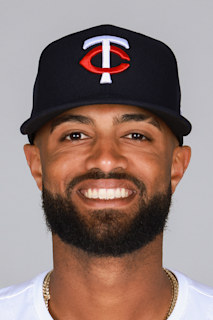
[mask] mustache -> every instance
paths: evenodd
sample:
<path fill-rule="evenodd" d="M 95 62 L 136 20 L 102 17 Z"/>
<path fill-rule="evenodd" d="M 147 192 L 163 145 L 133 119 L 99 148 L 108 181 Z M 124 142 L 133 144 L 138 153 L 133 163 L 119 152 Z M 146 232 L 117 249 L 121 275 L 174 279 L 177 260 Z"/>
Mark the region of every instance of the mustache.
<path fill-rule="evenodd" d="M 66 192 L 68 196 L 69 196 L 75 186 L 79 183 L 89 179 L 116 179 L 121 180 L 121 179 L 130 181 L 131 182 L 139 189 L 141 195 L 146 191 L 146 187 L 144 183 L 140 180 L 135 177 L 124 172 L 120 172 L 112 171 L 108 173 L 103 172 L 99 169 L 93 169 L 85 174 L 78 176 L 77 176 L 71 181 L 67 184 L 66 188 Z"/>

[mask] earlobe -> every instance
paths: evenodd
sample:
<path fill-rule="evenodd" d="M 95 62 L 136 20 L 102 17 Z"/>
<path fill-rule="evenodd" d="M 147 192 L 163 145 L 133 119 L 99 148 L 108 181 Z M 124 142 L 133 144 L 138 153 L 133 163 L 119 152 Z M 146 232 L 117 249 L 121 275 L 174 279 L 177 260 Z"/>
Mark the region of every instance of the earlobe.
<path fill-rule="evenodd" d="M 185 171 L 187 168 L 190 161 L 191 155 L 191 148 L 187 146 L 185 146 L 179 147 L 179 146 L 175 148 L 173 155 L 173 160 L 171 170 L 171 180 L 172 192 L 173 194 L 179 182 L 183 176 Z"/>
<path fill-rule="evenodd" d="M 28 144 L 27 143 L 24 147 L 24 151 L 27 162 L 29 167 L 31 171 L 31 173 L 35 180 L 39 189 L 42 190 L 42 170 L 40 156 L 40 152 L 37 146 Z"/>

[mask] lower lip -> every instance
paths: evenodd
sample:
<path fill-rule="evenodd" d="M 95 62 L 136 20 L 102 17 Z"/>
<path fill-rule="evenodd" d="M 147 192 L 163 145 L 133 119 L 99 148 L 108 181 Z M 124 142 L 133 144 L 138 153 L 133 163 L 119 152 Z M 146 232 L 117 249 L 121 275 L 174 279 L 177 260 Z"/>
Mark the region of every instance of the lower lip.
<path fill-rule="evenodd" d="M 91 199 L 87 198 L 79 191 L 77 191 L 77 193 L 81 200 L 83 200 L 84 204 L 85 204 L 92 207 L 101 208 L 110 208 L 126 206 L 132 202 L 136 195 L 136 192 L 134 192 L 129 196 L 125 198 L 113 199 L 104 200 L 102 199 Z"/>

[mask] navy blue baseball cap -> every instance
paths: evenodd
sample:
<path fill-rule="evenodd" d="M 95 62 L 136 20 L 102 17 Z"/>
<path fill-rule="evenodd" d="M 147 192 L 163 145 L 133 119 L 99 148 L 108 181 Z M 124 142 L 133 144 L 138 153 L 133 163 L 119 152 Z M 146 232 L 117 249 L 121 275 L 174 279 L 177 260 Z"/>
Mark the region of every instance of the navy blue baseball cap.
<path fill-rule="evenodd" d="M 69 109 L 80 106 L 100 104 L 119 104 L 137 106 L 149 111 L 156 115 L 164 121 L 178 139 L 181 146 L 183 142 L 183 137 L 189 134 L 191 130 L 191 123 L 181 115 L 180 104 L 181 97 L 176 58 L 170 48 L 163 43 L 142 34 L 112 25 L 100 25 L 64 37 L 53 42 L 45 48 L 40 57 L 38 72 L 34 86 L 33 107 L 30 118 L 23 123 L 21 127 L 22 134 L 27 134 L 32 145 L 36 133 L 42 126 L 55 117 Z"/>

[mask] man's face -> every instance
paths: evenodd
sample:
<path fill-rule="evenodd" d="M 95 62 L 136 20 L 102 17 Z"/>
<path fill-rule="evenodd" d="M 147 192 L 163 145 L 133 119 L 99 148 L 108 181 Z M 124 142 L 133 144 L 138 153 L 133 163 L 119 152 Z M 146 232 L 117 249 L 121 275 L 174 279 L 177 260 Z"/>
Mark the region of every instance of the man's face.
<path fill-rule="evenodd" d="M 40 161 L 40 174 L 36 178 L 39 187 L 43 189 L 43 206 L 46 214 L 47 222 L 54 233 L 58 234 L 61 239 L 82 249 L 100 255 L 120 255 L 124 253 L 131 252 L 147 244 L 163 231 L 169 208 L 171 195 L 178 182 L 172 177 L 175 150 L 179 148 L 176 139 L 163 121 L 148 112 L 136 107 L 121 105 L 95 105 L 81 107 L 70 110 L 57 117 L 42 128 L 36 138 L 35 142 Z"/>

